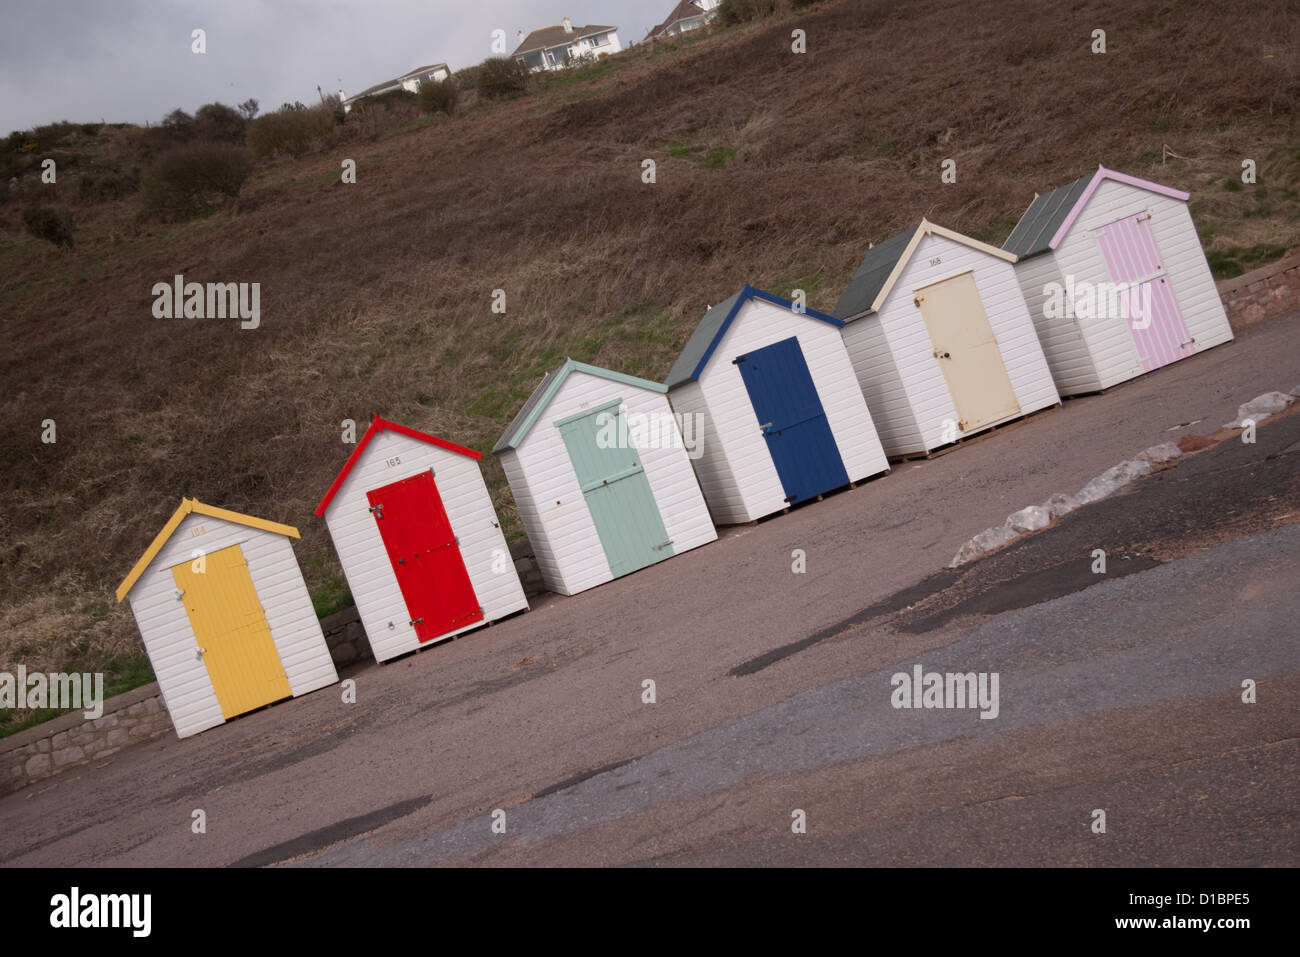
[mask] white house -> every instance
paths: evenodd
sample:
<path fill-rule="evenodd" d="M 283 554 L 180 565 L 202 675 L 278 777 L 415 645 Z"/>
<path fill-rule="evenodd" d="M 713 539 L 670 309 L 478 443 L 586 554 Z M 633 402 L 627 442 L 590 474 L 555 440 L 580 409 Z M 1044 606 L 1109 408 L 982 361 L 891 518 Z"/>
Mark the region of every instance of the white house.
<path fill-rule="evenodd" d="M 570 360 L 544 377 L 493 449 L 500 459 L 545 584 L 552 592 L 571 595 L 716 540 L 717 535 L 690 461 L 694 437 L 688 421 L 685 436 L 667 401 L 665 385 Z"/>
<path fill-rule="evenodd" d="M 314 512 L 324 518 L 376 660 L 384 661 L 529 608 L 478 462 L 482 453 L 376 417 Z"/>
<path fill-rule="evenodd" d="M 665 39 L 698 29 L 706 25 L 716 18 L 721 0 L 680 0 L 665 20 L 650 30 L 645 40 L 658 40 Z"/>
<path fill-rule="evenodd" d="M 1099 166 L 1095 172 L 1035 198 L 1002 248 L 1018 256 L 1016 271 L 1059 392 L 1066 396 L 1098 391 L 1231 340 L 1232 331 L 1188 208 L 1189 193 Z"/>
<path fill-rule="evenodd" d="M 844 322 L 843 339 L 886 452 L 891 458 L 923 453 L 1060 402 L 1031 316 L 1017 281 L 1014 255 L 922 219 L 919 225 L 871 247 L 833 313 Z"/>
<path fill-rule="evenodd" d="M 520 31 L 517 36 L 518 46 L 511 56 L 516 60 L 523 63 L 532 71 L 563 69 L 573 61 L 583 58 L 596 59 L 622 50 L 616 27 L 595 25 L 578 27 L 573 25 L 569 18 L 565 17 L 560 25 L 536 29 L 526 36 Z"/>
<path fill-rule="evenodd" d="M 404 89 L 412 93 L 417 92 L 422 82 L 440 82 L 450 77 L 450 71 L 446 63 L 438 63 L 419 67 L 401 76 L 370 87 L 351 97 L 344 97 L 340 90 L 340 97 L 345 112 L 349 112 L 356 102 L 367 97 L 376 96 L 399 89 Z"/>
<path fill-rule="evenodd" d="M 118 602 L 128 598 L 169 714 L 179 737 L 185 738 L 282 699 L 299 696 L 337 682 L 338 676 L 289 539 L 300 537 L 296 528 L 185 499 L 115 591 Z"/>
<path fill-rule="evenodd" d="M 890 469 L 841 335 L 842 321 L 746 285 L 740 292 L 707 311 L 665 380 L 675 412 L 695 418 L 699 454 L 695 461 L 701 487 L 714 522 L 719 525 L 749 522 Z"/>

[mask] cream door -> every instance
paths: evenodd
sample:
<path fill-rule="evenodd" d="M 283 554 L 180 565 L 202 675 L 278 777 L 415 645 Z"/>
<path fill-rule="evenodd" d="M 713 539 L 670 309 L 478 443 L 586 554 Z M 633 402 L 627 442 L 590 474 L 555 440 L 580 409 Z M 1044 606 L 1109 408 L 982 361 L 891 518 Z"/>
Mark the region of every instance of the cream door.
<path fill-rule="evenodd" d="M 967 432 L 1015 415 L 1020 408 L 976 286 L 973 273 L 968 271 L 915 290 L 914 301 L 920 310 L 959 419 L 957 426 L 960 431 Z"/>

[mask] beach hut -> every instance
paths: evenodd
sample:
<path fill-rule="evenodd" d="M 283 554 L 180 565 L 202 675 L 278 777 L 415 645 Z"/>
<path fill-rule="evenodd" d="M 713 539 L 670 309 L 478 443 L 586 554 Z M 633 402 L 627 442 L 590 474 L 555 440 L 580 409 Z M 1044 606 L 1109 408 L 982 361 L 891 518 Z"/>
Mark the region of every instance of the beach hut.
<path fill-rule="evenodd" d="M 184 499 L 115 592 L 119 602 L 128 597 L 167 709 L 179 737 L 187 737 L 284 698 L 295 697 L 337 682 L 338 676 L 289 539 L 301 537 L 293 527 Z"/>
<path fill-rule="evenodd" d="M 690 461 L 694 437 L 688 420 L 685 436 L 667 401 L 665 385 L 570 360 L 544 377 L 493 449 L 500 459 L 547 589 L 569 596 L 715 540 L 717 535 Z"/>
<path fill-rule="evenodd" d="M 843 338 L 887 455 L 894 458 L 923 453 L 1060 402 L 1016 275 L 1014 255 L 922 219 L 919 225 L 871 247 L 836 307 L 835 315 L 846 322 Z"/>
<path fill-rule="evenodd" d="M 1002 248 L 1018 256 L 1017 275 L 1059 391 L 1064 396 L 1098 391 L 1231 340 L 1233 334 L 1188 208 L 1189 193 L 1101 167 L 1096 171 L 1034 199 Z"/>
<path fill-rule="evenodd" d="M 698 453 L 695 462 L 700 484 L 715 524 L 746 523 L 887 470 L 889 466 L 840 334 L 842 321 L 746 285 L 741 291 L 708 310 L 677 359 L 666 380 L 673 409 L 680 415 L 693 417 Z"/>
<path fill-rule="evenodd" d="M 376 416 L 315 511 L 326 522 L 375 658 L 384 661 L 526 609 L 528 604 L 479 466 L 481 453 Z"/>

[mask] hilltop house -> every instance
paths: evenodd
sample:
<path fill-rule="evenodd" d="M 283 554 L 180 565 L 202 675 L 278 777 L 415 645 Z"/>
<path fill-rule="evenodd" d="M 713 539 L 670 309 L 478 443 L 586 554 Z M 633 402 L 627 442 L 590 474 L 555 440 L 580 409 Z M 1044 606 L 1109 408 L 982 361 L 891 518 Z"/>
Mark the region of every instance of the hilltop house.
<path fill-rule="evenodd" d="M 551 26 L 535 30 L 526 36 L 520 31 L 518 35 L 518 45 L 512 56 L 516 61 L 524 63 L 532 72 L 563 69 L 571 59 L 586 57 L 599 58 L 622 50 L 616 27 L 596 25 L 590 26 L 574 26 L 566 16 L 560 26 Z"/>
<path fill-rule="evenodd" d="M 345 97 L 340 90 L 340 96 L 345 112 L 349 112 L 354 104 L 365 97 L 375 96 L 401 89 L 411 92 L 416 92 L 423 81 L 439 82 L 450 77 L 450 71 L 446 63 L 438 63 L 419 67 L 397 78 L 374 85 L 351 97 Z"/>
<path fill-rule="evenodd" d="M 650 30 L 645 39 L 648 41 L 665 39 L 700 28 L 711 22 L 717 15 L 717 10 L 722 0 L 680 0 L 665 20 Z"/>

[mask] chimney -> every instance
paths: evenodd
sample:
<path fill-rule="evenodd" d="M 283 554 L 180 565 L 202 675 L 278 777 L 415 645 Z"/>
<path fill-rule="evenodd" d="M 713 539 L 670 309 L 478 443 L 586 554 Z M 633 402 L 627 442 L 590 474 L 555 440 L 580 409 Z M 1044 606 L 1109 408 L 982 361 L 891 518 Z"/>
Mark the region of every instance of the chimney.
<path fill-rule="evenodd" d="M 573 33 L 573 26 L 569 17 L 563 17 L 562 24 L 565 33 L 569 34 Z"/>

